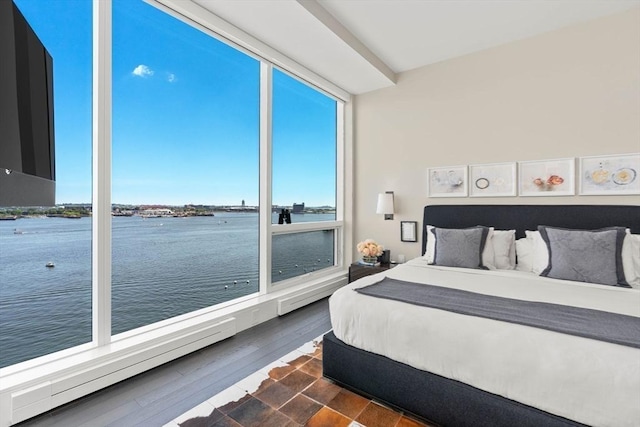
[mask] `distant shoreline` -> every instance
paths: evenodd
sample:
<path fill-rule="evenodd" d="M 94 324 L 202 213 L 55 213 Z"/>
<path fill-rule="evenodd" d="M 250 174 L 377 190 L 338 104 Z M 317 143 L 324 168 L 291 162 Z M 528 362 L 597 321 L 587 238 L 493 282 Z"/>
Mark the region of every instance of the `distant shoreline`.
<path fill-rule="evenodd" d="M 242 205 L 235 206 L 209 205 L 184 205 L 180 206 L 168 205 L 125 205 L 113 204 L 111 211 L 112 216 L 119 217 L 139 216 L 144 218 L 157 217 L 192 217 L 213 216 L 217 213 L 259 213 L 259 207 Z M 68 204 L 66 205 L 57 205 L 53 207 L 20 207 L 0 208 L 0 220 L 14 220 L 22 218 L 58 217 L 72 219 L 92 216 L 92 204 Z M 303 211 L 291 212 L 297 214 L 336 214 L 336 208 L 329 206 L 322 206 L 318 207 L 305 207 Z M 291 210 L 291 206 L 282 206 L 272 205 L 271 213 L 278 213 L 283 209 Z"/>

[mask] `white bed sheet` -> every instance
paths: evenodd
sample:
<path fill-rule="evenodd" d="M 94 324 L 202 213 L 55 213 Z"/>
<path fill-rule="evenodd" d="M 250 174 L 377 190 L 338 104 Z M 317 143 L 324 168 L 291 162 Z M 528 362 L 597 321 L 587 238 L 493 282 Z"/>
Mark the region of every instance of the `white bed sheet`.
<path fill-rule="evenodd" d="M 430 308 L 362 295 L 352 290 L 379 281 L 385 276 L 407 281 L 431 284 L 524 300 L 549 302 L 607 311 L 640 317 L 640 291 L 636 290 L 543 278 L 521 271 L 491 271 L 429 266 L 423 258 L 417 258 L 385 272 L 363 278 L 336 291 L 330 299 L 330 313 L 333 330 L 337 338 L 350 345 L 434 373 L 569 419 L 595 426 L 640 426 L 640 349 L 495 320 L 457 314 Z"/>

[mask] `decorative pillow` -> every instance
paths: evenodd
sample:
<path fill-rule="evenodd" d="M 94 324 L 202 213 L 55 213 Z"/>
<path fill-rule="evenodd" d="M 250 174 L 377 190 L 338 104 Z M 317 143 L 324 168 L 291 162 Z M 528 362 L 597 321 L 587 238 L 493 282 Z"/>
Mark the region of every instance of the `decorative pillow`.
<path fill-rule="evenodd" d="M 539 275 L 545 270 L 549 263 L 549 256 L 547 246 L 541 236 L 540 231 L 530 231 L 525 231 L 526 237 L 531 242 L 532 252 L 532 266 L 531 270 L 534 274 Z"/>
<path fill-rule="evenodd" d="M 512 232 L 512 235 L 510 236 L 511 244 L 509 253 L 509 257 L 510 269 L 515 269 L 516 263 L 516 247 L 515 243 L 516 237 L 516 231 L 514 230 L 507 230 L 508 232 Z"/>
<path fill-rule="evenodd" d="M 435 252 L 435 237 L 432 232 L 434 226 L 430 225 L 426 225 L 426 231 L 427 231 L 426 235 L 427 237 L 426 248 L 424 256 L 428 264 L 433 264 Z"/>
<path fill-rule="evenodd" d="M 624 276 L 621 257 L 623 241 L 626 233 L 624 227 L 614 227 L 597 230 L 572 230 L 543 226 L 539 226 L 538 229 L 547 246 L 549 255 L 549 263 L 547 267 L 540 275 L 558 279 L 595 283 L 614 286 L 629 287 Z"/>
<path fill-rule="evenodd" d="M 521 271 L 532 272 L 533 266 L 533 238 L 521 238 L 516 240 L 515 244 L 516 248 L 516 253 L 517 259 L 516 270 Z"/>
<path fill-rule="evenodd" d="M 622 250 L 622 261 L 625 278 L 628 284 L 633 288 L 640 289 L 640 235 L 636 234 L 631 234 L 627 228 L 625 238 L 624 238 Z"/>
<path fill-rule="evenodd" d="M 483 265 L 489 269 L 497 269 L 494 265 L 494 255 L 493 248 L 490 242 L 493 235 L 493 227 L 490 227 L 489 230 L 484 248 L 482 253 Z M 432 231 L 435 227 L 431 225 L 426 225 L 427 235 L 427 242 L 424 257 L 428 264 L 434 264 L 434 262 L 436 239 Z"/>
<path fill-rule="evenodd" d="M 515 268 L 516 261 L 515 230 L 493 230 L 492 237 L 488 243 L 493 249 L 494 258 L 493 263 L 496 269 L 502 269 L 511 270 Z"/>
<path fill-rule="evenodd" d="M 470 268 L 486 268 L 483 264 L 482 255 L 486 242 L 489 231 L 489 227 L 478 226 L 464 229 L 452 229 L 434 228 L 431 233 L 436 236 L 435 247 L 434 264 L 444 266 Z"/>
<path fill-rule="evenodd" d="M 483 266 L 491 270 L 495 270 L 496 268 L 494 264 L 494 253 L 492 244 L 491 244 L 494 232 L 494 228 L 490 226 L 482 253 L 482 262 Z"/>

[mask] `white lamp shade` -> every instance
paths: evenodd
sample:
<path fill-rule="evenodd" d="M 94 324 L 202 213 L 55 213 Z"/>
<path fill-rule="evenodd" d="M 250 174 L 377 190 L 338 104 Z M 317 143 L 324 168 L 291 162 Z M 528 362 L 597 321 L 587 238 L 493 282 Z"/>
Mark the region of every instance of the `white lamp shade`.
<path fill-rule="evenodd" d="M 379 193 L 378 196 L 376 214 L 394 214 L 394 201 L 392 193 Z"/>

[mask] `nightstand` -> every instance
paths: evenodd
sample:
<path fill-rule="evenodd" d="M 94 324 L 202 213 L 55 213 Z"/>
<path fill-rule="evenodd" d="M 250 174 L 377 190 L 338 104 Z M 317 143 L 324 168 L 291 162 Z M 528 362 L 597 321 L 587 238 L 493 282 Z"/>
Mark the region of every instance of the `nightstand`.
<path fill-rule="evenodd" d="M 393 267 L 397 264 L 382 264 L 379 266 L 370 266 L 359 264 L 357 261 L 349 266 L 349 271 L 348 282 L 350 283 L 360 278 L 385 271 Z"/>

